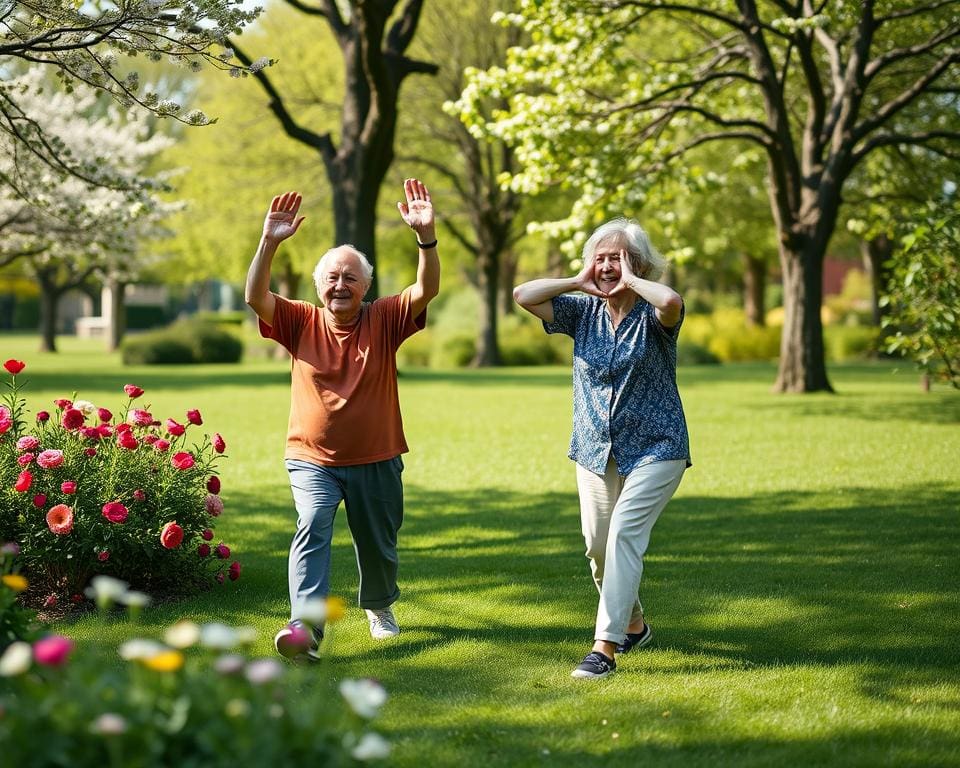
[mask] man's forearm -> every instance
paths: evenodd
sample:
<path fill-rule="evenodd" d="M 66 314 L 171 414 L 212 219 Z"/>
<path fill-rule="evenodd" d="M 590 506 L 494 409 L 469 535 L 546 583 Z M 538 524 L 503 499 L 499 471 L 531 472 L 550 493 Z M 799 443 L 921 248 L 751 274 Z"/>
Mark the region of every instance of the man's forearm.
<path fill-rule="evenodd" d="M 250 305 L 255 307 L 256 302 L 263 299 L 270 292 L 270 276 L 272 261 L 279 244 L 262 237 L 248 271 L 245 288 L 245 301 Z"/>

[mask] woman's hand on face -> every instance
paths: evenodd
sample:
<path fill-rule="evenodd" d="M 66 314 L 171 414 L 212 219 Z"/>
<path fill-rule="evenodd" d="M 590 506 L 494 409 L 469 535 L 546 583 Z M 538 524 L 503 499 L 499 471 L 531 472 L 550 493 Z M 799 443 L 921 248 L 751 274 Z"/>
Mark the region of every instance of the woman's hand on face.
<path fill-rule="evenodd" d="M 607 294 L 603 293 L 596 284 L 594 273 L 594 259 L 590 257 L 576 277 L 577 283 L 577 288 L 584 293 L 602 298 L 606 298 Z"/>
<path fill-rule="evenodd" d="M 632 271 L 628 253 L 623 248 L 619 252 L 621 274 L 619 283 L 609 292 L 608 297 L 612 297 L 633 289 L 630 284 L 635 275 Z"/>

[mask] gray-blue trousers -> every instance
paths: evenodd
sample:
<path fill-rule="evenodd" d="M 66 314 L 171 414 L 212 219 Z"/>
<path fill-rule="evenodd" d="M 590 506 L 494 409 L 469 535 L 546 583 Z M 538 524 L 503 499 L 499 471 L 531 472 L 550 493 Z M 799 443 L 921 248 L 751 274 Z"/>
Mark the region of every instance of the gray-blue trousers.
<path fill-rule="evenodd" d="M 290 547 L 288 577 L 292 620 L 298 618 L 305 602 L 311 598 L 326 597 L 329 593 L 332 536 L 335 516 L 340 503 L 344 502 L 348 524 L 353 540 L 360 577 L 359 605 L 367 609 L 380 609 L 392 605 L 399 596 L 398 579 L 397 534 L 403 519 L 402 459 L 398 456 L 381 462 L 348 466 L 326 466 L 299 460 L 286 460 L 294 502 L 298 515 L 297 528 Z"/>

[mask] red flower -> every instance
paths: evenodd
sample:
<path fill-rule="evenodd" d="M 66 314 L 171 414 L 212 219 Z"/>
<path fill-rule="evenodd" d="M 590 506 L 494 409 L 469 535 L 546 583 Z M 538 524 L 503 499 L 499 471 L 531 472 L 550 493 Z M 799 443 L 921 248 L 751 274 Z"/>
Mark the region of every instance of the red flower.
<path fill-rule="evenodd" d="M 55 399 L 54 402 L 57 407 L 62 410 L 69 409 L 72 405 L 72 401 L 68 399 L 62 398 L 60 399 Z"/>
<path fill-rule="evenodd" d="M 30 464 L 36 456 L 32 453 L 27 452 L 20 455 L 17 459 L 17 463 L 22 466 L 26 466 Z"/>
<path fill-rule="evenodd" d="M 118 502 L 109 502 L 102 507 L 102 515 L 108 520 L 113 523 L 124 523 L 128 516 L 128 510 L 124 505 Z"/>
<path fill-rule="evenodd" d="M 29 471 L 24 470 L 19 475 L 14 487 L 15 490 L 22 493 L 28 491 L 32 484 L 33 476 Z"/>
<path fill-rule="evenodd" d="M 204 558 L 210 555 L 211 549 L 207 543 L 203 543 L 198 546 L 197 552 L 199 557 Z"/>
<path fill-rule="evenodd" d="M 119 434 L 117 438 L 117 444 L 122 448 L 129 450 L 134 450 L 138 447 L 139 442 L 135 436 L 129 431 L 124 431 Z"/>
<path fill-rule="evenodd" d="M 79 431 L 82 437 L 93 440 L 99 440 L 102 436 L 99 427 L 82 427 Z"/>
<path fill-rule="evenodd" d="M 223 584 L 225 580 L 225 576 L 223 572 L 218 572 L 215 577 L 218 582 L 218 583 Z"/>
<path fill-rule="evenodd" d="M 97 449 L 92 447 L 84 450 L 84 454 L 88 457 L 92 457 L 96 456 L 97 452 Z"/>
<path fill-rule="evenodd" d="M 114 432 L 118 434 L 132 430 L 132 425 L 126 422 L 121 422 L 123 423 L 117 424 L 114 428 Z"/>
<path fill-rule="evenodd" d="M 48 497 L 44 494 L 38 494 L 33 497 L 33 503 L 35 507 L 40 508 L 44 507 Z"/>
<path fill-rule="evenodd" d="M 133 498 L 137 501 L 141 502 L 146 500 L 146 496 L 145 492 L 141 489 L 136 489 L 133 493 Z"/>
<path fill-rule="evenodd" d="M 186 470 L 192 468 L 195 463 L 194 457 L 188 452 L 176 452 L 171 458 L 171 463 L 177 470 Z"/>
<path fill-rule="evenodd" d="M 104 438 L 109 437 L 114 433 L 114 429 L 108 424 L 101 424 L 97 429 L 99 436 Z"/>
<path fill-rule="evenodd" d="M 123 389 L 130 399 L 135 399 L 139 397 L 144 393 L 144 389 L 132 384 L 128 384 L 123 387 Z"/>
<path fill-rule="evenodd" d="M 97 408 L 98 417 L 102 423 L 107 423 L 111 421 L 113 417 L 112 412 L 105 408 Z"/>
<path fill-rule="evenodd" d="M 58 467 L 64 463 L 64 455 L 62 451 L 57 449 L 49 449 L 41 452 L 37 457 L 37 464 L 44 469 L 53 469 Z"/>
<path fill-rule="evenodd" d="M 237 561 L 233 561 L 229 567 L 228 572 L 229 579 L 232 581 L 236 581 L 240 577 L 241 569 L 241 564 Z"/>
<path fill-rule="evenodd" d="M 41 423 L 49 420 L 50 416 L 49 412 L 45 411 L 38 411 L 36 415 L 36 420 Z"/>
<path fill-rule="evenodd" d="M 184 531 L 174 520 L 164 525 L 161 531 L 160 538 L 162 546 L 168 549 L 175 549 L 182 543 L 184 536 Z"/>
<path fill-rule="evenodd" d="M 75 604 L 79 604 L 84 602 L 84 597 L 78 593 L 74 593 L 70 598 L 71 602 Z"/>
<path fill-rule="evenodd" d="M 154 444 L 154 449 L 159 452 L 166 452 L 170 446 L 170 442 L 164 439 L 158 439 Z"/>
<path fill-rule="evenodd" d="M 207 490 L 212 494 L 219 494 L 221 487 L 221 482 L 218 476 L 211 476 L 208 480 L 206 486 Z"/>
<path fill-rule="evenodd" d="M 206 528 L 201 533 L 201 537 L 206 541 L 211 541 L 214 535 L 212 529 Z"/>
<path fill-rule="evenodd" d="M 60 485 L 61 492 L 68 495 L 76 493 L 77 483 L 74 481 L 65 481 Z"/>
<path fill-rule="evenodd" d="M 129 414 L 129 416 L 135 425 L 140 426 L 151 426 L 153 423 L 153 416 L 148 411 L 141 409 L 132 409 Z"/>
<path fill-rule="evenodd" d="M 165 426 L 168 433 L 174 436 L 179 436 L 183 435 L 185 431 L 185 427 L 177 422 L 173 419 L 167 419 Z"/>
<path fill-rule="evenodd" d="M 229 547 L 222 543 L 219 543 L 215 549 L 216 556 L 221 559 L 226 559 L 230 557 L 230 551 Z"/>
<path fill-rule="evenodd" d="M 62 535 L 69 534 L 73 528 L 74 518 L 73 509 L 65 504 L 58 504 L 53 507 L 47 512 L 46 519 L 48 527 L 53 534 Z"/>
<path fill-rule="evenodd" d="M 73 648 L 73 643 L 69 638 L 58 635 L 51 635 L 35 642 L 33 646 L 33 654 L 36 662 L 44 666 L 62 666 L 66 661 Z"/>
<path fill-rule="evenodd" d="M 4 434 L 12 428 L 14 424 L 10 409 L 4 406 L 0 406 L 0 434 Z"/>
<path fill-rule="evenodd" d="M 101 562 L 106 562 L 109 558 L 111 553 L 107 550 L 103 550 L 97 553 L 97 559 Z"/>
<path fill-rule="evenodd" d="M 68 430 L 75 430 L 82 426 L 84 422 L 84 413 L 78 409 L 67 407 L 63 414 L 62 421 L 62 426 Z"/>
<path fill-rule="evenodd" d="M 189 423 L 195 425 L 202 425 L 202 418 L 198 409 L 192 409 L 188 410 L 186 415 Z"/>
<path fill-rule="evenodd" d="M 156 435 L 152 433 L 147 433 L 149 434 L 144 435 L 142 439 L 143 443 L 147 445 L 154 445 L 160 438 Z"/>
<path fill-rule="evenodd" d="M 57 596 L 53 592 L 46 597 L 46 598 L 43 604 L 44 608 L 51 608 L 56 606 L 58 602 Z"/>
<path fill-rule="evenodd" d="M 22 371 L 25 367 L 25 363 L 21 361 L 13 359 L 9 359 L 4 363 L 4 367 L 11 375 L 16 375 Z"/>
<path fill-rule="evenodd" d="M 213 437 L 213 447 L 216 452 L 221 454 L 225 451 L 226 447 L 226 443 L 222 437 L 219 433 L 215 433 Z"/>

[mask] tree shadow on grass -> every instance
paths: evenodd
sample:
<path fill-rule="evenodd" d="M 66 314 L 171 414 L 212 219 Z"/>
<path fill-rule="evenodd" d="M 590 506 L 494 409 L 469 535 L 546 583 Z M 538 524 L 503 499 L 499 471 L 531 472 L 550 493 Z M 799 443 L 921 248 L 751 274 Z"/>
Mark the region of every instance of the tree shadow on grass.
<path fill-rule="evenodd" d="M 83 396 L 98 392 L 116 392 L 118 398 L 123 398 L 123 385 L 133 382 L 148 392 L 174 391 L 183 394 L 185 381 L 189 381 L 190 391 L 222 387 L 242 387 L 289 386 L 290 372 L 285 368 L 274 370 L 251 370 L 240 364 L 226 364 L 222 366 L 153 366 L 148 369 L 140 368 L 127 372 L 80 370 L 65 372 L 55 372 L 33 369 L 26 378 L 27 386 L 25 393 L 29 398 L 34 393 L 52 391 L 61 396 L 67 396 L 74 391 Z"/>

